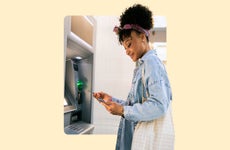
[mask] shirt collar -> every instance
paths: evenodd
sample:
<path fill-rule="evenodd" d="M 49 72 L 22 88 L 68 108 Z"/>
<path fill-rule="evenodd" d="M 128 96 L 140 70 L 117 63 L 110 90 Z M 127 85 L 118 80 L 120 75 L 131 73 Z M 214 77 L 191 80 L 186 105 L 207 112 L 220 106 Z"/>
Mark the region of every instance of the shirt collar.
<path fill-rule="evenodd" d="M 138 65 L 140 65 L 151 55 L 157 55 L 156 50 L 152 49 L 154 50 L 150 50 L 145 53 L 139 60 L 138 58 Z"/>

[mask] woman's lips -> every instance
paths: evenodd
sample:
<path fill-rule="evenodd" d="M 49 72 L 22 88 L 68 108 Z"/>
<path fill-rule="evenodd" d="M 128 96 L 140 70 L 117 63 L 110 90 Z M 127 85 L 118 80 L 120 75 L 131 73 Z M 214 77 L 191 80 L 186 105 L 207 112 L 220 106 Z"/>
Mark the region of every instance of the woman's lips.
<path fill-rule="evenodd" d="M 129 53 L 128 55 L 133 61 L 134 57 L 134 53 Z"/>

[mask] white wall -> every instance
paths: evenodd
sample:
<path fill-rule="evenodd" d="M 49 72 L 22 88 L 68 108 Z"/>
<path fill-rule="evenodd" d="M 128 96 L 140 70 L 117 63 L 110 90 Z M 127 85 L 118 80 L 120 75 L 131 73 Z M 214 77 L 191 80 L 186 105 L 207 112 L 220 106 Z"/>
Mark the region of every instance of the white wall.
<path fill-rule="evenodd" d="M 118 39 L 116 35 L 113 31 L 114 26 L 119 24 L 118 17 L 112 16 L 95 16 L 96 24 L 96 30 L 94 66 L 94 91 L 103 91 L 111 95 L 125 100 L 127 97 L 131 84 L 132 77 L 133 71 L 135 64 L 126 54 L 124 48 L 119 44 Z M 93 102 L 93 124 L 95 125 L 94 134 L 116 134 L 120 118 L 120 117 L 109 114 L 102 105 L 100 105 L 95 99 Z"/>

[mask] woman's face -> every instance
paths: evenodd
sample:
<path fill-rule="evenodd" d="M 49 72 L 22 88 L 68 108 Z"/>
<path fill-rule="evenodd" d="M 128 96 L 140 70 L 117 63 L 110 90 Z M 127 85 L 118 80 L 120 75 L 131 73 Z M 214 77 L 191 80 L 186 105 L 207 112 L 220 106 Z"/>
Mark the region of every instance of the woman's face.
<path fill-rule="evenodd" d="M 143 56 L 147 49 L 146 48 L 145 43 L 144 45 L 145 38 L 144 34 L 138 34 L 134 31 L 132 31 L 131 34 L 131 36 L 124 39 L 122 43 L 122 44 L 124 47 L 126 51 L 126 54 L 135 62 L 140 58 Z"/>

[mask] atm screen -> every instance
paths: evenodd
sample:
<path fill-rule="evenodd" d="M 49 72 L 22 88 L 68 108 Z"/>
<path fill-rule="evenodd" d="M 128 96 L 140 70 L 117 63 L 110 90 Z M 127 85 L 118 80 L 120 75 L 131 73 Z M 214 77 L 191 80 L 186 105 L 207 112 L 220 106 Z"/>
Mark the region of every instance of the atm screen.
<path fill-rule="evenodd" d="M 66 99 L 64 97 L 64 106 L 67 106 L 68 104 Z"/>
<path fill-rule="evenodd" d="M 77 98 L 78 94 L 77 94 L 78 92 L 76 79 L 77 77 L 77 73 L 74 68 L 74 63 L 71 59 L 66 61 L 65 83 L 65 99 L 68 105 L 75 105 L 76 107 L 77 103 Z"/>

